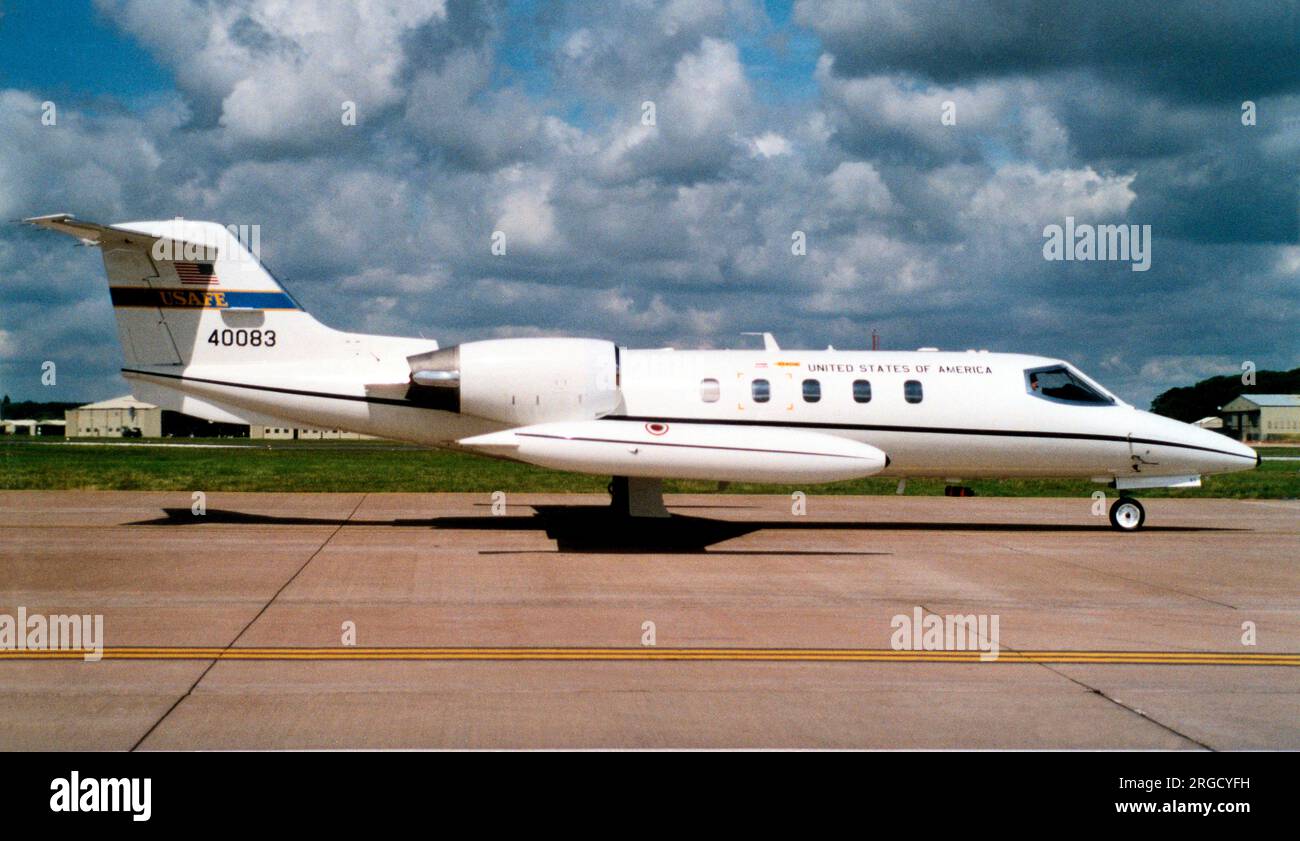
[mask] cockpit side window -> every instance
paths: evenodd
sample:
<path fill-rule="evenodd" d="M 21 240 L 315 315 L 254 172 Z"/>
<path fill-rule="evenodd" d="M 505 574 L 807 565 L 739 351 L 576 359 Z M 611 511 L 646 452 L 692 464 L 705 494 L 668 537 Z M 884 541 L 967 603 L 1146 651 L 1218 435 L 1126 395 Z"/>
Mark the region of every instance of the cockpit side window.
<path fill-rule="evenodd" d="M 1084 405 L 1112 405 L 1114 400 L 1099 391 L 1065 366 L 1058 365 L 1026 370 L 1026 387 L 1030 394 L 1053 401 Z"/>

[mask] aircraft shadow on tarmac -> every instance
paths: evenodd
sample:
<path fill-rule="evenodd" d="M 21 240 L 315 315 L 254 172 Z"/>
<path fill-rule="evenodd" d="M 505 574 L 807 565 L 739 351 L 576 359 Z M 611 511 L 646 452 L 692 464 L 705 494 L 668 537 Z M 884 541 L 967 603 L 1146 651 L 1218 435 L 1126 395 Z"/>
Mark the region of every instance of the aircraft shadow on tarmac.
<path fill-rule="evenodd" d="M 419 518 L 367 519 L 281 515 L 210 509 L 203 515 L 194 515 L 189 508 L 165 508 L 163 517 L 129 524 L 145 526 L 180 526 L 210 524 L 243 525 L 284 525 L 390 527 L 483 531 L 487 532 L 542 531 L 557 543 L 555 550 L 487 550 L 481 554 L 528 554 L 536 552 L 595 552 L 700 553 L 715 544 L 759 531 L 811 533 L 822 531 L 957 531 L 1050 533 L 1056 532 L 1111 533 L 1105 525 L 1048 523 L 883 522 L 818 521 L 792 517 L 780 520 L 732 521 L 677 514 L 665 519 L 639 519 L 618 515 L 606 507 L 587 505 L 538 505 L 533 515 L 477 516 L 454 516 Z M 782 555 L 869 555 L 890 553 L 807 549 L 790 550 L 711 550 L 709 554 Z M 1240 530 L 1205 526 L 1147 526 L 1147 532 L 1208 532 Z"/>

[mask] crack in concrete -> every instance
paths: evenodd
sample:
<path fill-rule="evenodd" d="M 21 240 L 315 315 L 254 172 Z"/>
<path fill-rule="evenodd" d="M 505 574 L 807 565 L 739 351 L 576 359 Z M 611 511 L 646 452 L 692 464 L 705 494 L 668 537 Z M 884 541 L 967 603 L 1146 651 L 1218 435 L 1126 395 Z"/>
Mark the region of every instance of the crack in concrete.
<path fill-rule="evenodd" d="M 1212 747 L 1129 705 L 1093 686 L 1045 663 L 1034 663 L 1088 691 L 1101 697 L 1115 705 L 1152 723 L 1174 735 L 1208 751 L 1215 751 Z M 1019 649 L 1004 645 L 998 640 L 999 650 L 1005 650 L 1019 653 L 1023 653 Z M 942 617 L 942 615 L 923 604 L 919 604 L 923 611 L 936 616 Z M 987 644 L 992 642 L 982 637 L 981 640 Z"/>
<path fill-rule="evenodd" d="M 339 523 L 305 561 L 275 592 L 224 648 L 223 652 L 232 649 L 258 619 L 262 617 L 272 604 L 324 549 L 353 517 L 370 494 L 363 494 L 345 520 Z M 137 750 L 157 729 L 194 691 L 219 660 L 213 658 L 190 686 L 145 732 L 130 749 L 131 753 Z"/>

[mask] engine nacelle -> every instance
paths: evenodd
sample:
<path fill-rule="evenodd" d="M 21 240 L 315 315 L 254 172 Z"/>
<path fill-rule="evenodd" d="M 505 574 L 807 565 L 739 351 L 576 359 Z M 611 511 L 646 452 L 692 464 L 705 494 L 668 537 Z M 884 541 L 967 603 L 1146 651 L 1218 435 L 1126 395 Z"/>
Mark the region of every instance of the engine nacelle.
<path fill-rule="evenodd" d="M 424 405 L 517 425 L 548 421 L 594 419 L 615 410 L 619 404 L 617 347 L 609 340 L 566 338 L 522 338 L 470 342 L 407 358 L 411 366 L 411 387 L 407 397 Z"/>

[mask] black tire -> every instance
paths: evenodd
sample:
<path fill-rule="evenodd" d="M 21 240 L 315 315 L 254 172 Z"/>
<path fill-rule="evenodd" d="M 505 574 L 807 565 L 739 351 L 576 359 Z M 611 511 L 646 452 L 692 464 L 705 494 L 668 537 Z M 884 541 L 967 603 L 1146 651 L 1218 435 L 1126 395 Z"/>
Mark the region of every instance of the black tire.
<path fill-rule="evenodd" d="M 1131 497 L 1121 496 L 1111 506 L 1109 510 L 1110 523 L 1114 529 L 1124 532 L 1132 532 L 1141 529 L 1145 522 L 1145 509 L 1139 501 Z"/>

